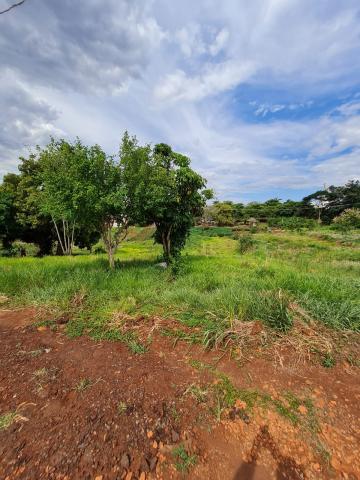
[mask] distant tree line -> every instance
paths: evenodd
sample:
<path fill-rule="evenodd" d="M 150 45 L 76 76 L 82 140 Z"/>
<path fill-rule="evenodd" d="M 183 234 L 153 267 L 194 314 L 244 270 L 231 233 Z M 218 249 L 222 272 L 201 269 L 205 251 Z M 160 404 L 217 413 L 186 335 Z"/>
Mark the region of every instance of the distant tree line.
<path fill-rule="evenodd" d="M 345 210 L 356 208 L 360 208 L 360 181 L 351 180 L 342 186 L 331 186 L 325 189 L 317 191 L 305 197 L 300 201 L 287 200 L 283 201 L 277 198 L 270 199 L 264 202 L 237 203 L 230 201 L 217 201 L 205 208 L 202 221 L 209 224 L 213 223 L 219 226 L 232 226 L 247 221 L 252 218 L 258 221 L 277 223 L 273 219 L 296 217 L 320 221 L 325 224 L 329 224 Z"/>
<path fill-rule="evenodd" d="M 51 254 L 56 243 L 58 254 L 71 255 L 74 246 L 91 248 L 101 237 L 108 255 L 110 267 L 114 267 L 114 258 L 118 245 L 125 237 L 129 226 L 136 224 L 144 225 L 156 224 L 155 241 L 162 245 L 165 262 L 170 263 L 179 256 L 196 216 L 201 216 L 207 200 L 212 197 L 212 191 L 206 189 L 206 180 L 190 168 L 189 158 L 172 150 L 170 146 L 161 143 L 154 146 L 139 144 L 136 138 L 125 132 L 117 156 L 106 155 L 99 145 L 88 147 L 78 139 L 74 142 L 52 139 L 45 148 L 38 148 L 26 158 L 20 158 L 19 174 L 10 173 L 4 176 L 0 189 L 0 236 L 4 248 L 11 250 L 12 243 L 17 239 L 38 244 L 40 255 Z"/>

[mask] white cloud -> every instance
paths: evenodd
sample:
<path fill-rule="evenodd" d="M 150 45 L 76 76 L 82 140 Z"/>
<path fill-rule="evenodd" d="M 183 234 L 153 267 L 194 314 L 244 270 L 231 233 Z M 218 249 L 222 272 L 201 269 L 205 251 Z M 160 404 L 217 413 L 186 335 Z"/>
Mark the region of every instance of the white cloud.
<path fill-rule="evenodd" d="M 226 28 L 222 28 L 218 33 L 215 38 L 215 40 L 213 44 L 209 46 L 209 51 L 211 55 L 215 56 L 221 52 L 223 50 L 227 43 L 229 39 L 229 32 Z"/>
<path fill-rule="evenodd" d="M 226 61 L 215 65 L 206 65 L 200 75 L 189 76 L 182 70 L 178 70 L 171 74 L 167 75 L 162 83 L 155 88 L 155 96 L 162 100 L 178 101 L 182 100 L 191 101 L 196 101 L 212 95 L 228 90 L 249 79 L 256 68 L 252 62 L 237 63 L 237 62 Z"/>
<path fill-rule="evenodd" d="M 109 153 L 115 153 L 124 128 L 138 135 L 141 141 L 166 142 L 191 156 L 195 168 L 207 178 L 221 198 L 238 198 L 245 193 L 284 189 L 313 189 L 326 183 L 340 183 L 359 172 L 360 117 L 358 98 L 344 95 L 343 104 L 327 114 L 316 114 L 317 102 L 322 98 L 335 98 L 347 89 L 353 91 L 359 86 L 360 70 L 360 7 L 357 0 L 338 2 L 303 0 L 208 0 L 173 2 L 162 0 L 107 0 L 106 5 L 100 0 L 50 2 L 31 0 L 0 20 L 1 89 L 0 134 L 0 159 L 2 171 L 16 170 L 16 157 L 26 145 L 46 142 L 49 133 L 81 137 L 86 143 L 101 143 Z M 305 108 L 314 113 L 312 120 L 285 120 L 287 114 L 295 119 L 298 112 Z M 255 114 L 249 122 L 242 113 L 250 102 Z M 276 99 L 271 97 L 271 91 L 277 91 Z"/>

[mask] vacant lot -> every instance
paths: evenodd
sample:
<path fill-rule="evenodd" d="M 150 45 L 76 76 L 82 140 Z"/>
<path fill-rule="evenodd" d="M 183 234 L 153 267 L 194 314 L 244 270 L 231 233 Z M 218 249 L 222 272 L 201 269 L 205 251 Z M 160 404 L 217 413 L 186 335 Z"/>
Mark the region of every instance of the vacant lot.
<path fill-rule="evenodd" d="M 0 478 L 110 478 L 207 478 L 228 479 L 255 478 L 357 478 L 360 474 L 357 420 L 359 413 L 359 328 L 360 324 L 359 239 L 354 235 L 341 236 L 329 232 L 240 234 L 242 240 L 234 239 L 230 229 L 194 229 L 177 272 L 156 265 L 159 252 L 150 239 L 151 229 L 134 229 L 118 254 L 118 268 L 112 273 L 101 255 L 79 254 L 70 258 L 63 257 L 0 259 L 1 318 Z"/>

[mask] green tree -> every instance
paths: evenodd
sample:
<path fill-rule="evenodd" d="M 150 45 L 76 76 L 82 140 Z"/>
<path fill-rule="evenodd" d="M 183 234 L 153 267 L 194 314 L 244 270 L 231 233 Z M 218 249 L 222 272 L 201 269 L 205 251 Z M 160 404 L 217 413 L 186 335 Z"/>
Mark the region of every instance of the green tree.
<path fill-rule="evenodd" d="M 3 247 L 7 249 L 11 246 L 11 242 L 20 236 L 21 228 L 17 220 L 16 197 L 16 192 L 19 179 L 17 175 L 13 174 L 9 174 L 4 177 L 4 181 L 0 187 L 0 237 L 3 243 Z"/>
<path fill-rule="evenodd" d="M 80 140 L 76 140 L 73 145 L 63 139 L 59 140 L 52 140 L 40 153 L 39 161 L 40 165 L 41 191 L 40 202 L 42 210 L 45 214 L 50 216 L 55 228 L 59 244 L 64 255 L 71 255 L 74 244 L 74 239 L 76 231 L 89 220 L 91 206 L 88 202 L 88 178 L 91 165 L 89 158 L 89 149 L 81 144 Z"/>
<path fill-rule="evenodd" d="M 190 168 L 190 159 L 183 155 L 173 152 L 170 146 L 162 143 L 154 147 L 150 161 L 150 169 L 144 204 L 147 221 L 156 224 L 155 241 L 163 246 L 163 251 L 165 262 L 170 263 L 179 255 L 185 244 L 195 217 L 201 215 L 207 199 L 211 198 L 213 192 L 205 189 L 206 180 Z"/>
<path fill-rule="evenodd" d="M 119 158 L 122 175 L 122 180 L 126 188 L 126 206 L 130 223 L 143 225 L 149 222 L 147 210 L 149 202 L 149 182 L 152 172 L 151 149 L 150 145 L 140 146 L 136 136 L 130 136 L 126 130 L 123 136 L 119 152 Z"/>
<path fill-rule="evenodd" d="M 345 231 L 354 228 L 360 228 L 360 208 L 352 208 L 345 210 L 338 216 L 333 219 L 333 223 L 339 228 Z"/>
<path fill-rule="evenodd" d="M 0 190 L 1 203 L 0 209 L 3 213 L 0 216 L 4 219 L 6 218 L 5 224 L 0 219 L 0 227 L 3 244 L 8 248 L 13 240 L 18 239 L 28 242 L 36 243 L 39 246 L 39 255 L 50 254 L 54 238 L 50 217 L 42 213 L 40 207 L 40 197 L 41 183 L 38 176 L 39 170 L 38 158 L 36 154 L 32 154 L 27 158 L 20 157 L 21 162 L 19 166 L 20 174 L 9 174 L 5 175 Z"/>
<path fill-rule="evenodd" d="M 120 243 L 126 236 L 131 220 L 129 213 L 132 205 L 130 201 L 124 179 L 123 171 L 119 163 L 115 161 L 113 157 L 107 157 L 100 147 L 96 146 L 91 149 L 92 167 L 92 173 L 90 179 L 90 185 L 88 189 L 89 196 L 88 200 L 92 206 L 91 211 L 92 222 L 100 232 L 108 255 L 109 265 L 112 270 L 115 266 L 115 254 Z"/>
<path fill-rule="evenodd" d="M 234 215 L 235 213 L 235 208 L 233 202 L 229 201 L 222 202 L 215 202 L 211 207 L 211 212 L 213 219 L 218 226 L 230 226 L 234 225 L 235 221 Z"/>
<path fill-rule="evenodd" d="M 330 223 L 332 219 L 341 214 L 345 209 L 354 208 L 360 208 L 360 181 L 356 180 L 351 180 L 342 186 L 331 186 L 322 190 L 317 191 L 303 199 L 303 202 L 309 205 L 313 204 L 317 209 L 319 217 L 326 223 Z"/>

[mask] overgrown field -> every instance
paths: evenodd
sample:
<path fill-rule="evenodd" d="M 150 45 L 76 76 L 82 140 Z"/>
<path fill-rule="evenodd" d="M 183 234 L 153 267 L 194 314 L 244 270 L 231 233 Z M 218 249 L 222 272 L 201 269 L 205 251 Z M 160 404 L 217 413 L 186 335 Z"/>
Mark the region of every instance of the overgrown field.
<path fill-rule="evenodd" d="M 300 315 L 305 321 L 316 320 L 335 329 L 360 330 L 360 242 L 357 234 L 343 236 L 321 232 L 294 233 L 280 232 L 239 233 L 241 240 L 234 238 L 230 229 L 193 229 L 176 276 L 170 269 L 164 269 L 157 265 L 161 251 L 153 242 L 150 229 L 135 228 L 117 254 L 118 265 L 114 272 L 108 269 L 105 255 L 78 254 L 72 257 L 18 258 L 0 258 L 0 294 L 8 298 L 7 305 L 30 305 L 47 308 L 55 315 L 67 314 L 70 320 L 67 326 L 69 334 L 76 335 L 86 332 L 97 337 L 117 335 L 111 326 L 115 315 L 154 315 L 173 319 L 193 328 L 195 342 L 219 337 L 240 321 L 258 320 L 277 330 L 290 332 L 294 318 Z"/>

